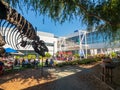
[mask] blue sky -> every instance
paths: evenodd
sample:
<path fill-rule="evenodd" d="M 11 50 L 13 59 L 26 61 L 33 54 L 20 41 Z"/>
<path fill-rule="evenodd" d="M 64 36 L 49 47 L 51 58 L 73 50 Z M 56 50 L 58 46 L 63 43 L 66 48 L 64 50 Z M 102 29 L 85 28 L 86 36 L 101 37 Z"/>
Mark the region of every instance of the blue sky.
<path fill-rule="evenodd" d="M 53 21 L 48 17 L 44 17 L 41 15 L 40 17 L 40 15 L 36 15 L 35 12 L 33 12 L 29 10 L 28 13 L 27 13 L 24 9 L 22 14 L 20 10 L 18 10 L 19 14 L 20 12 L 22 16 L 23 15 L 33 26 L 33 27 L 37 27 L 38 30 L 45 32 L 53 33 L 55 36 L 64 36 L 74 32 L 76 30 L 78 30 L 85 29 L 85 25 L 82 25 L 80 21 L 75 19 L 72 21 L 71 22 L 67 21 L 65 23 L 61 24 L 57 23 L 56 25 L 54 21 Z M 44 22 L 43 24 L 43 19 L 44 18 Z"/>

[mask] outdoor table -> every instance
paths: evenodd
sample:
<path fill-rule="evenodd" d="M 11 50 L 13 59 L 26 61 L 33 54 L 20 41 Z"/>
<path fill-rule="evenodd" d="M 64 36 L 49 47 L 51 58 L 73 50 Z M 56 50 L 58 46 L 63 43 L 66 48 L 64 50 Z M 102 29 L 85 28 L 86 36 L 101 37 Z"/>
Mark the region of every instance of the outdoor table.
<path fill-rule="evenodd" d="M 112 76 L 113 78 L 112 74 L 113 72 L 112 71 L 114 67 L 115 69 L 115 67 L 114 63 L 107 63 L 109 62 L 105 63 L 107 62 L 102 62 L 101 64 L 102 70 L 101 77 L 102 81 L 107 82 L 105 81 L 110 81 L 112 84 Z"/>

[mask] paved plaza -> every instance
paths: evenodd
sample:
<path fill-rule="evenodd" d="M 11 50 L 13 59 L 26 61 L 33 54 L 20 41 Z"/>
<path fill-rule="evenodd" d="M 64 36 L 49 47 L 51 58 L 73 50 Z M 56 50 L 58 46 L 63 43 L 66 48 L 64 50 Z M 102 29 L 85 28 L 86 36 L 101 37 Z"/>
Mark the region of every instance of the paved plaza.
<path fill-rule="evenodd" d="M 0 90 L 113 90 L 110 87 L 98 79 L 94 77 L 93 73 L 92 72 L 92 68 L 94 67 L 74 66 L 66 66 L 64 67 L 59 68 L 57 67 L 53 68 L 45 67 L 43 69 L 43 76 L 41 76 L 41 69 L 27 69 L 23 71 L 19 71 L 18 73 L 12 73 L 8 75 L 1 76 L 0 79 Z"/>

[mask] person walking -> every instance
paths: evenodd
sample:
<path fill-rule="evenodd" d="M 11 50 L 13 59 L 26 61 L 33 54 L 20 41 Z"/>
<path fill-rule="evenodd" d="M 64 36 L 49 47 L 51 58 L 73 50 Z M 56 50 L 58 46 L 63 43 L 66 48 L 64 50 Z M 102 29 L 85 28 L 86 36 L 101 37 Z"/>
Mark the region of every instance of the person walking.
<path fill-rule="evenodd" d="M 53 59 L 50 59 L 50 62 L 49 64 L 52 68 L 54 66 L 54 62 Z"/>
<path fill-rule="evenodd" d="M 46 67 L 50 66 L 49 65 L 48 59 L 46 59 L 45 64 Z"/>

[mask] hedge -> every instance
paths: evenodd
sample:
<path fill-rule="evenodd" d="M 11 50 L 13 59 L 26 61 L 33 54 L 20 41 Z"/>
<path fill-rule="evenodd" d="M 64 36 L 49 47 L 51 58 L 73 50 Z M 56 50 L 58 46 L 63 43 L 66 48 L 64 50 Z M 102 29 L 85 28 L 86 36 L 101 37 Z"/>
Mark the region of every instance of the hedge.
<path fill-rule="evenodd" d="M 93 58 L 89 59 L 85 59 L 79 60 L 67 61 L 60 63 L 56 64 L 56 66 L 60 67 L 68 65 L 76 65 L 87 64 L 91 64 L 89 63 L 100 61 L 102 59 L 96 58 Z"/>

